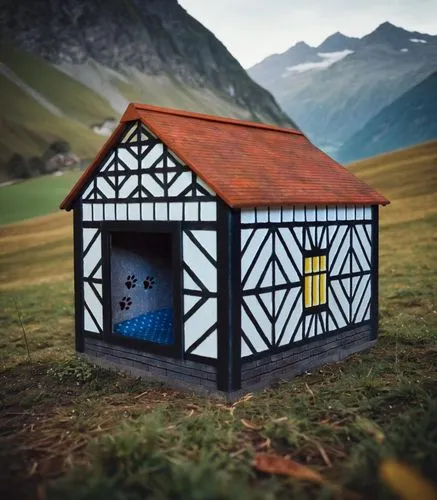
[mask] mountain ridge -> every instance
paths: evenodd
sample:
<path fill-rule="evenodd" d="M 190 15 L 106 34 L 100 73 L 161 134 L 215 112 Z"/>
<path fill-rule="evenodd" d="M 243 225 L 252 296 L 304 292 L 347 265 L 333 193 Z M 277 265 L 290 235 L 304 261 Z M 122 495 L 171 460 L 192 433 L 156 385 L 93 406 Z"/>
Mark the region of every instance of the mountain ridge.
<path fill-rule="evenodd" d="M 350 37 L 345 35 L 340 32 L 337 32 L 332 35 L 328 36 L 320 45 L 316 47 L 319 51 L 326 52 L 331 52 L 343 50 L 348 49 L 353 49 L 357 44 L 360 39 L 356 37 Z"/>
<path fill-rule="evenodd" d="M 260 109 L 259 103 L 264 104 L 263 114 L 270 114 L 272 119 L 286 124 L 290 122 L 267 92 L 258 85 L 247 78 L 242 67 L 219 40 L 181 7 L 176 0 L 127 0 L 120 2 L 109 0 L 105 3 L 105 9 L 101 9 L 98 0 L 66 0 L 62 1 L 34 0 L 30 3 L 25 0 L 3 0 L 5 11 L 0 19 L 1 31 L 22 50 L 34 54 L 55 65 L 79 65 L 92 60 L 122 74 L 128 66 L 148 75 L 172 75 L 181 83 L 199 88 L 205 87 L 212 88 L 227 95 L 237 105 L 250 108 L 255 119 Z M 48 27 L 41 24 L 49 17 L 52 21 Z"/>
<path fill-rule="evenodd" d="M 329 42 L 337 40 L 336 51 L 330 54 L 321 52 L 318 47 L 307 47 L 306 55 L 290 66 L 289 61 L 300 55 L 295 53 L 295 45 L 269 63 L 258 63 L 247 71 L 253 79 L 268 89 L 286 112 L 293 114 L 293 118 L 313 142 L 330 155 L 335 156 L 337 150 L 384 108 L 425 79 L 437 68 L 437 35 L 422 34 L 416 31 L 411 32 L 385 21 L 370 33 L 357 40 L 338 33 L 327 38 L 319 46 L 329 47 Z"/>
<path fill-rule="evenodd" d="M 5 139 L 0 136 L 0 165 L 14 152 L 21 149 L 24 155 L 39 155 L 48 142 L 60 138 L 66 139 L 86 157 L 95 155 L 96 145 L 102 143 L 101 134 L 108 130 L 95 126 L 118 118 L 130 102 L 140 102 L 297 128 L 294 122 L 281 109 L 271 94 L 249 78 L 243 68 L 220 41 L 182 8 L 176 0 L 108 0 L 104 3 L 100 0 L 3 0 L 0 15 L 0 60 L 9 70 L 0 75 L 1 86 L 16 95 L 15 106 L 7 102 L 7 94 L 0 95 L 2 129 L 7 132 Z M 50 123 L 47 104 L 59 109 L 63 121 L 55 119 Z M 27 115 L 20 101 L 26 104 L 31 115 Z"/>
<path fill-rule="evenodd" d="M 435 139 L 437 135 L 437 101 L 436 97 L 437 87 L 437 70 L 427 78 L 415 86 L 389 105 L 384 108 L 368 122 L 343 145 L 336 154 L 337 160 L 346 163 L 381 154 L 387 151 L 393 151 Z"/>

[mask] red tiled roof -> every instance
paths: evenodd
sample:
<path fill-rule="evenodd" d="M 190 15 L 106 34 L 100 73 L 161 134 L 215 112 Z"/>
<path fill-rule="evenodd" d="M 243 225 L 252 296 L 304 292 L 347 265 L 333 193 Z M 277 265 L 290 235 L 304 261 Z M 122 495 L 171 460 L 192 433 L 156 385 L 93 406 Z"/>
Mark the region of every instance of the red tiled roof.
<path fill-rule="evenodd" d="M 264 205 L 371 204 L 387 205 L 389 201 L 313 145 L 301 132 L 291 129 L 256 123 L 140 104 L 130 104 L 122 118 L 121 123 L 139 120 L 161 140 L 231 207 L 248 207 Z M 60 207 L 71 210 L 72 204 L 99 166 L 103 156 L 118 140 L 121 131 L 118 127 L 94 161 L 83 174 Z"/>

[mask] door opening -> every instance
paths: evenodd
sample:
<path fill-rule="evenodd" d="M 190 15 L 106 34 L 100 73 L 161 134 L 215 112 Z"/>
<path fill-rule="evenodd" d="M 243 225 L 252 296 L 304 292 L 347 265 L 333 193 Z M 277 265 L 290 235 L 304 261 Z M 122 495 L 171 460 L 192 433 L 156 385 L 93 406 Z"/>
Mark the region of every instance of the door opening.
<path fill-rule="evenodd" d="M 170 233 L 135 232 L 115 231 L 111 233 L 111 286 L 112 334 L 162 345 L 171 345 L 175 343 L 174 327 L 173 290 L 172 238 Z"/>

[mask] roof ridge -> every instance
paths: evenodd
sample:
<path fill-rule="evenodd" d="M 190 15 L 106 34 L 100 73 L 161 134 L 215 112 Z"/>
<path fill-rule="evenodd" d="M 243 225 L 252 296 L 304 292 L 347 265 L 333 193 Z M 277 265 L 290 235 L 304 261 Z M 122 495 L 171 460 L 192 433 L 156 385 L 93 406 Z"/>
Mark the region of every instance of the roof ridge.
<path fill-rule="evenodd" d="M 106 157 L 113 148 L 117 148 L 121 138 L 127 129 L 127 122 L 140 121 L 188 167 L 210 186 L 219 198 L 232 208 L 252 207 L 269 205 L 282 206 L 307 204 L 312 205 L 351 204 L 382 205 L 390 203 L 385 198 L 311 143 L 307 137 L 300 132 L 273 126 L 158 107 L 131 103 L 127 108 L 118 125 L 99 152 L 62 203 L 60 207 L 70 211 L 92 178 L 98 171 Z M 208 120 L 212 123 L 233 124 L 245 126 L 244 133 L 240 133 L 230 126 L 206 126 L 202 120 Z M 187 120 L 177 120 L 178 116 L 187 117 Z M 277 131 L 271 134 L 267 131 Z"/>
<path fill-rule="evenodd" d="M 150 111 L 179 116 L 183 116 L 198 119 L 217 122 L 257 128 L 279 132 L 289 133 L 302 136 L 305 136 L 301 131 L 291 128 L 280 127 L 280 126 L 254 122 L 219 116 L 187 111 L 178 109 L 170 108 L 138 103 L 132 103 L 135 108 L 140 111 Z"/>

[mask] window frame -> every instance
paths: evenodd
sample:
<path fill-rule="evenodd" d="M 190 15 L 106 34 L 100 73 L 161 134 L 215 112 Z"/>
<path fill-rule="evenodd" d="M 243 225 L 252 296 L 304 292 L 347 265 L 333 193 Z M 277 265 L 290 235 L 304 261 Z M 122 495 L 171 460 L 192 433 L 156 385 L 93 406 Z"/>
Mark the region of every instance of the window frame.
<path fill-rule="evenodd" d="M 328 309 L 328 254 L 327 250 L 316 249 L 309 251 L 305 251 L 302 256 L 303 260 L 302 267 L 302 282 L 303 295 L 302 293 L 303 311 L 306 314 L 310 314 Z M 313 285 L 315 276 L 319 276 L 318 283 L 318 303 L 314 305 L 314 300 Z M 307 305 L 307 278 L 311 278 L 311 296 L 310 305 Z M 320 303 L 321 281 L 320 276 L 324 275 L 324 301 Z M 313 258 L 319 258 L 319 267 L 317 271 L 313 271 Z M 307 259 L 311 259 L 311 270 L 307 272 Z M 320 269 L 320 263 L 322 257 L 325 261 L 324 269 Z"/>

